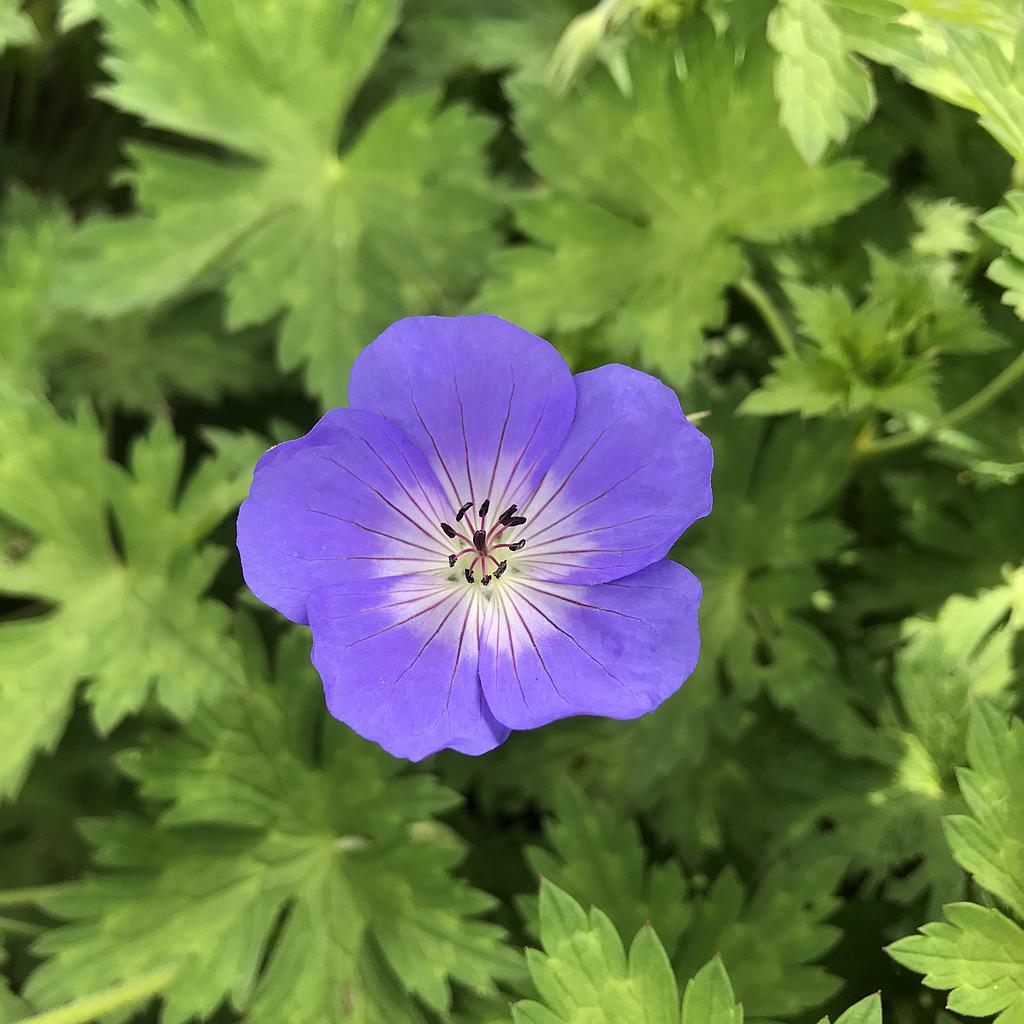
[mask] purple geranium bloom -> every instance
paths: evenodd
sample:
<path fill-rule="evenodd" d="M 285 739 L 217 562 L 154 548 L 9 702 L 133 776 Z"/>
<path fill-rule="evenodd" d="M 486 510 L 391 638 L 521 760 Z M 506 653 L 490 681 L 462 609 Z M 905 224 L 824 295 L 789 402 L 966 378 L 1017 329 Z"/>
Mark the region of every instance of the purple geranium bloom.
<path fill-rule="evenodd" d="M 356 359 L 349 387 L 351 407 L 329 411 L 305 437 L 278 445 L 261 457 L 238 519 L 238 543 L 246 583 L 255 595 L 290 619 L 312 627 L 313 653 L 331 714 L 395 755 L 417 760 L 446 747 L 476 755 L 502 744 L 512 730 L 533 728 L 575 714 L 630 719 L 650 711 L 680 687 L 697 662 L 699 583 L 689 571 L 664 557 L 680 533 L 711 510 L 711 445 L 684 415 L 674 393 L 653 377 L 618 364 L 574 375 L 551 344 L 495 316 L 411 317 L 389 327 Z"/>

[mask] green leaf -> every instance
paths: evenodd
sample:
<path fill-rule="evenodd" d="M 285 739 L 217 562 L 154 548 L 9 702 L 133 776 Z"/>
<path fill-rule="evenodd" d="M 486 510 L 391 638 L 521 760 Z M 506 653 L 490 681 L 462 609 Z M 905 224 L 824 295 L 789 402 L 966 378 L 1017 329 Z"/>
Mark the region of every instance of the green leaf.
<path fill-rule="evenodd" d="M 815 963 L 838 941 L 839 929 L 824 922 L 840 903 L 833 895 L 844 866 L 841 858 L 829 857 L 816 860 L 782 859 L 770 869 L 749 899 L 734 869 L 723 870 L 696 907 L 693 922 L 686 934 L 676 964 L 678 974 L 685 978 L 717 951 L 731 966 L 731 981 L 749 1019 L 790 1017 L 819 1006 L 840 987 L 840 981 Z"/>
<path fill-rule="evenodd" d="M 730 980 L 720 957 L 716 955 L 686 984 L 682 1006 L 682 1024 L 743 1024 L 744 1017 L 743 1008 L 735 1000 Z"/>
<path fill-rule="evenodd" d="M 98 0 L 111 51 L 103 64 L 113 80 L 102 91 L 112 103 L 158 127 L 212 143 L 229 153 L 216 159 L 152 146 L 135 146 L 127 182 L 134 187 L 141 213 L 124 219 L 96 218 L 78 234 L 57 298 L 65 304 L 98 317 L 114 317 L 223 284 L 228 296 L 227 325 L 233 330 L 282 316 L 278 353 L 283 369 L 304 368 L 309 389 L 332 403 L 342 397 L 348 369 L 361 347 L 401 313 L 456 308 L 474 282 L 493 239 L 493 190 L 485 178 L 483 149 L 492 130 L 490 122 L 459 105 L 440 109 L 438 93 L 402 93 L 369 120 L 339 154 L 336 145 L 355 95 L 394 28 L 397 14 L 396 0 L 370 0 L 340 7 L 335 3 L 203 2 L 188 8 L 176 0 L 162 0 L 151 7 L 128 0 Z"/>
<path fill-rule="evenodd" d="M 32 388 L 41 388 L 44 378 L 42 340 L 52 328 L 55 316 L 46 303 L 56 280 L 59 262 L 71 233 L 71 222 L 67 211 L 58 203 L 38 198 L 26 189 L 15 185 L 7 195 L 0 209 L 0 319 L 5 325 L 0 337 L 0 356 L 9 382 Z"/>
<path fill-rule="evenodd" d="M 978 247 L 979 237 L 973 226 L 977 219 L 977 211 L 954 200 L 947 198 L 931 201 L 917 197 L 908 201 L 918 229 L 911 239 L 911 247 L 914 253 L 924 258 L 943 259 L 949 256 L 975 252 Z"/>
<path fill-rule="evenodd" d="M 975 1017 L 986 1017 L 997 1013 L 1002 1024 L 1016 1024 L 1024 1010 L 1024 930 L 997 910 L 968 903 L 947 905 L 944 912 L 949 923 L 931 923 L 921 927 L 920 934 L 901 939 L 887 948 L 890 955 L 901 964 L 924 975 L 923 983 L 930 988 L 950 991 L 947 1006 L 951 1011 Z"/>
<path fill-rule="evenodd" d="M 719 38 L 700 18 L 687 22 L 682 48 L 639 41 L 629 52 L 630 89 L 625 95 L 607 72 L 597 68 L 564 100 L 530 80 L 511 84 L 518 130 L 527 145 L 527 158 L 545 187 L 519 204 L 518 223 L 530 243 L 504 250 L 474 307 L 502 314 L 532 329 L 564 331 L 599 328 L 602 341 L 622 359 L 637 357 L 675 384 L 686 381 L 703 348 L 702 330 L 720 326 L 725 312 L 724 290 L 750 269 L 741 242 L 771 244 L 834 220 L 875 194 L 880 183 L 854 160 L 807 168 L 780 125 L 770 91 L 771 57 L 764 45 L 751 44 L 741 59 L 731 38 Z"/>
<path fill-rule="evenodd" d="M 996 38 L 985 30 L 948 27 L 943 34 L 948 62 L 969 94 L 968 106 L 977 111 L 981 125 L 1018 161 L 1024 159 L 1024 88 L 1021 83 L 1020 70 L 1021 53 L 1017 53 L 1012 61 L 1008 59 Z"/>
<path fill-rule="evenodd" d="M 980 884 L 1007 904 L 1024 921 L 1024 724 L 1017 718 L 1008 723 L 1004 711 L 988 701 L 977 701 L 971 713 L 968 756 L 971 767 L 958 773 L 961 788 L 971 814 L 949 817 L 944 824 L 952 855 Z"/>
<path fill-rule="evenodd" d="M 32 1012 L 31 1007 L 27 1003 L 12 992 L 7 979 L 4 975 L 0 973 L 0 1024 L 11 1024 L 27 1016 Z M 7 954 L 2 944 L 3 934 L 0 930 L 0 967 L 5 966 L 7 959 Z"/>
<path fill-rule="evenodd" d="M 968 755 L 967 723 L 971 708 L 981 697 L 1006 705 L 1012 699 L 1014 630 L 1007 627 L 1013 591 L 1005 586 L 984 591 L 973 597 L 955 596 L 947 601 L 933 619 L 915 618 L 904 620 L 902 645 L 897 651 L 893 682 L 900 706 L 883 710 L 883 719 L 873 759 L 885 771 L 882 778 L 863 772 L 864 788 L 848 787 L 827 795 L 807 816 L 813 822 L 827 817 L 834 827 L 816 841 L 822 848 L 847 856 L 852 871 L 866 871 L 869 881 L 886 884 L 889 896 L 908 903 L 927 892 L 932 910 L 963 893 L 963 877 L 949 853 L 941 825 L 944 815 L 963 809 L 954 774 Z"/>
<path fill-rule="evenodd" d="M 671 956 L 689 919 L 687 886 L 675 862 L 649 866 L 638 829 L 632 821 L 624 821 L 610 806 L 591 799 L 575 784 L 565 779 L 558 785 L 552 803 L 555 818 L 547 821 L 544 832 L 553 852 L 537 847 L 528 847 L 525 855 L 532 870 L 584 904 L 601 906 L 620 934 L 633 935 L 646 923 L 651 924 Z M 524 901 L 530 922 L 536 922 L 536 911 L 532 901 Z"/>
<path fill-rule="evenodd" d="M 262 338 L 225 339 L 219 326 L 220 312 L 217 302 L 193 302 L 159 318 L 135 313 L 105 324 L 56 309 L 51 298 L 61 278 L 67 251 L 75 243 L 70 214 L 61 204 L 39 198 L 21 187 L 10 191 L 0 214 L 5 241 L 0 256 L 0 317 L 7 327 L 0 338 L 0 356 L 13 382 L 49 394 L 61 407 L 72 408 L 83 397 L 90 397 L 102 410 L 114 407 L 148 411 L 163 405 L 169 395 L 181 395 L 212 402 L 226 392 L 254 391 L 269 376 L 259 356 Z"/>
<path fill-rule="evenodd" d="M 539 902 L 540 930 L 544 953 L 533 949 L 526 951 L 529 970 L 541 1002 L 525 1001 L 513 1005 L 512 1016 L 516 1024 L 678 1024 L 678 991 L 668 958 L 651 926 L 644 926 L 634 940 L 627 956 L 620 938 L 608 917 L 596 908 L 588 912 L 549 881 L 541 883 Z"/>
<path fill-rule="evenodd" d="M 264 443 L 250 435 L 232 435 L 222 449 L 204 460 L 179 490 L 185 451 L 166 420 L 156 420 L 148 434 L 133 442 L 128 472 L 105 457 L 103 436 L 92 416 L 84 410 L 73 420 L 62 420 L 38 398 L 5 389 L 0 400 L 0 426 L 6 441 L 0 461 L 0 516 L 16 529 L 0 567 L 0 591 L 38 602 L 33 612 L 0 627 L 0 697 L 6 710 L 0 721 L 0 793 L 16 791 L 36 749 L 51 747 L 62 733 L 76 684 L 84 678 L 95 725 L 104 733 L 142 706 L 152 692 L 162 706 L 180 719 L 191 715 L 200 699 L 212 697 L 238 679 L 234 647 L 225 641 L 228 609 L 203 596 L 223 561 L 224 551 L 202 541 L 244 495 L 251 467 Z M 214 447 L 225 435 L 210 434 Z"/>
<path fill-rule="evenodd" d="M 0 55 L 8 47 L 26 46 L 38 41 L 38 33 L 34 23 L 28 13 L 21 10 L 20 0 L 0 0 Z"/>
<path fill-rule="evenodd" d="M 96 0 L 61 0 L 58 23 L 60 31 L 66 33 L 94 19 L 97 15 Z"/>
<path fill-rule="evenodd" d="M 992 238 L 1007 250 L 1006 254 L 995 260 L 988 269 L 987 276 L 1006 289 L 1003 295 L 1003 302 L 1012 307 L 1019 318 L 1024 319 L 1024 249 L 1024 191 L 1011 191 L 1005 198 L 1005 204 L 986 213 L 979 220 L 979 226 Z"/>
<path fill-rule="evenodd" d="M 882 1007 L 880 995 L 876 993 L 866 997 L 849 1008 L 836 1020 L 835 1024 L 882 1024 Z M 829 1017 L 825 1017 L 818 1024 L 829 1024 Z"/>
<path fill-rule="evenodd" d="M 474 0 L 409 0 L 404 8 L 402 60 L 409 64 L 416 79 L 431 83 L 469 69 L 493 73 L 506 69 L 525 70 L 539 76 L 560 34 L 579 6 L 571 0 L 555 0 L 540 5 L 531 0 L 508 0 L 499 6 L 482 6 Z"/>
<path fill-rule="evenodd" d="M 808 163 L 814 163 L 823 155 L 830 143 L 840 143 L 845 140 L 852 126 L 869 119 L 875 105 L 875 96 L 870 74 L 854 53 L 852 46 L 830 15 L 829 6 L 816 0 L 782 0 L 769 19 L 768 40 L 779 55 L 775 72 L 775 93 L 779 100 L 781 122 L 790 134 L 796 147 Z"/>
<path fill-rule="evenodd" d="M 726 401 L 715 407 L 705 426 L 717 450 L 731 452 L 729 461 L 716 467 L 714 483 L 717 503 L 729 514 L 712 516 L 693 525 L 679 545 L 680 558 L 702 579 L 702 656 L 697 675 L 712 674 L 720 664 L 739 693 L 750 698 L 763 687 L 778 693 L 781 704 L 807 707 L 812 719 L 821 723 L 823 700 L 833 718 L 839 714 L 856 735 L 857 729 L 832 687 L 809 687 L 808 703 L 795 699 L 791 686 L 802 677 L 834 674 L 834 656 L 826 640 L 799 617 L 825 585 L 816 566 L 836 556 L 847 543 L 847 530 L 825 510 L 841 483 L 850 449 L 851 434 L 845 426 L 822 424 L 810 427 L 796 420 L 782 421 L 769 431 L 764 423 L 735 415 Z"/>
<path fill-rule="evenodd" d="M 972 304 L 966 290 L 951 277 L 951 267 L 945 262 L 912 254 L 895 257 L 870 249 L 871 279 L 864 302 L 855 307 L 843 289 L 815 287 L 791 281 L 787 289 L 807 344 L 796 354 L 777 357 L 772 362 L 772 374 L 742 403 L 740 411 L 763 416 L 795 411 L 806 417 L 836 413 L 846 416 L 874 409 L 899 415 L 915 414 L 933 419 L 939 415 L 936 364 L 942 353 L 987 352 L 1003 343 L 988 327 L 978 307 Z"/>
<path fill-rule="evenodd" d="M 182 968 L 163 992 L 166 1024 L 210 1015 L 225 1000 L 252 1021 L 318 1024 L 347 1006 L 359 1021 L 421 1022 L 410 994 L 441 1011 L 450 1003 L 449 978 L 484 992 L 520 972 L 516 955 L 501 943 L 502 929 L 477 919 L 494 901 L 453 876 L 463 844 L 431 816 L 452 806 L 459 798 L 425 774 L 400 774 L 400 763 L 330 720 L 324 733 L 325 753 L 319 763 L 313 755 L 321 722 L 319 684 L 309 664 L 307 639 L 296 630 L 282 644 L 275 688 L 254 679 L 245 689 L 198 713 L 186 733 L 155 740 L 122 755 L 121 766 L 140 783 L 141 794 L 163 807 L 158 827 L 126 817 L 92 822 L 86 827 L 102 870 L 85 880 L 68 884 L 43 902 L 47 910 L 74 922 L 45 935 L 37 949 L 48 958 L 28 982 L 29 997 L 49 1007 L 80 991 L 112 983 L 165 962 L 183 961 Z"/>

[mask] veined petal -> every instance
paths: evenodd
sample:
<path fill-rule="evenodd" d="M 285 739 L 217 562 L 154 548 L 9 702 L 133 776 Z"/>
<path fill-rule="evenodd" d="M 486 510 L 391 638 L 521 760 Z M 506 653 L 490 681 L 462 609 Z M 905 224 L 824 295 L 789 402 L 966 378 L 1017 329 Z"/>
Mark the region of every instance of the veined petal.
<path fill-rule="evenodd" d="M 519 559 L 523 572 L 535 578 L 583 584 L 600 583 L 629 575 L 665 556 L 677 538 L 693 521 L 711 512 L 712 449 L 709 440 L 687 420 L 673 391 L 653 377 L 623 365 L 610 365 L 575 376 L 578 394 L 575 419 L 564 444 L 536 492 L 519 509 L 529 522 L 503 538 L 512 541 L 526 537 L 526 547 Z"/>
<path fill-rule="evenodd" d="M 699 651 L 698 616 L 701 587 L 695 576 L 674 562 L 663 560 L 627 578 L 595 586 L 579 586 L 529 580 L 518 576 L 505 580 L 488 604 L 481 636 L 480 677 L 485 697 L 496 719 L 513 729 L 529 729 L 573 715 L 597 715 L 627 720 L 649 712 L 679 688 L 695 667 Z"/>
<path fill-rule="evenodd" d="M 419 575 L 348 583 L 316 590 L 309 599 L 309 619 L 314 638 L 312 660 L 323 680 L 328 708 L 332 715 L 394 755 L 416 761 L 446 747 L 468 754 L 480 754 L 502 743 L 510 731 L 494 719 L 483 697 L 477 674 L 482 607 L 475 588 Z"/>
<path fill-rule="evenodd" d="M 395 576 L 419 570 L 434 570 L 446 567 L 449 548 L 438 525 L 451 514 L 441 488 L 419 450 L 400 430 L 375 414 L 359 410 L 341 409 L 328 412 L 307 436 L 274 447 L 257 463 L 250 495 L 239 510 L 237 537 L 245 582 L 257 597 L 295 622 L 306 622 L 307 597 L 316 587 L 367 577 Z"/>
<path fill-rule="evenodd" d="M 455 508 L 489 499 L 494 515 L 533 491 L 557 453 L 569 429 L 575 407 L 576 389 L 567 365 L 555 349 L 545 341 L 495 316 L 412 317 L 394 323 L 361 353 L 353 367 L 349 388 L 351 406 L 373 411 L 400 427 L 421 448 Z"/>

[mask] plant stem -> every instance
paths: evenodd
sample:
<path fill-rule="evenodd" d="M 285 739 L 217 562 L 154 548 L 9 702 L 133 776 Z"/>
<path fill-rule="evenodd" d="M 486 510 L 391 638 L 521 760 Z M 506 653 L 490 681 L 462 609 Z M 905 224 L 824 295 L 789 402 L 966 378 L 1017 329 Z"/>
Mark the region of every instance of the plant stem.
<path fill-rule="evenodd" d="M 878 439 L 868 439 L 857 445 L 857 457 L 870 457 L 889 454 L 911 448 L 927 441 L 939 431 L 956 426 L 984 409 L 1024 376 L 1024 352 L 1022 352 L 994 378 L 974 395 L 927 426 L 917 431 L 906 431 L 888 438 Z"/>
<path fill-rule="evenodd" d="M 7 906 L 15 906 L 29 904 L 37 904 L 60 890 L 57 886 L 36 886 L 17 889 L 0 890 L 0 907 Z"/>
<path fill-rule="evenodd" d="M 23 921 L 18 919 L 0 916 L 0 934 L 17 935 L 33 938 L 41 934 L 45 930 L 42 926 Z"/>
<path fill-rule="evenodd" d="M 796 345 L 794 337 L 768 293 L 752 278 L 748 277 L 734 285 L 737 289 L 758 312 L 782 351 L 788 355 L 796 357 Z"/>
<path fill-rule="evenodd" d="M 88 1024 L 96 1019 L 130 1007 L 157 994 L 173 980 L 181 966 L 177 964 L 171 964 L 146 973 L 100 992 L 81 997 L 61 1007 L 21 1019 L 20 1024 Z"/>

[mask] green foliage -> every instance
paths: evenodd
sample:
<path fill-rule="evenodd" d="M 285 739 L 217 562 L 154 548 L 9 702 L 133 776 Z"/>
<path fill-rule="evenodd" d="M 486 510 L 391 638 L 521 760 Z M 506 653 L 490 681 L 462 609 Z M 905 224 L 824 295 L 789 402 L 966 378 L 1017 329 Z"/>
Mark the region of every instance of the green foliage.
<path fill-rule="evenodd" d="M 16 46 L 23 46 L 34 42 L 37 38 L 37 34 L 34 24 L 28 14 L 20 10 L 19 0 L 0 0 L 0 55 L 7 47 Z"/>
<path fill-rule="evenodd" d="M 988 701 L 980 701 L 972 708 L 969 749 L 970 768 L 960 772 L 960 783 L 971 814 L 947 818 L 946 829 L 952 853 L 977 882 L 999 898 L 1016 917 L 1017 922 L 995 907 L 956 902 L 943 908 L 947 921 L 925 924 L 919 934 L 899 940 L 888 949 L 897 961 L 924 975 L 925 986 L 950 991 L 948 1008 L 973 1017 L 999 1014 L 998 1021 L 1015 1022 L 1024 1010 L 1024 931 L 1019 924 L 1024 908 L 1024 847 L 1020 825 L 1024 809 L 1024 726 L 1018 718 L 1010 722 Z"/>
<path fill-rule="evenodd" d="M 988 212 L 980 221 L 980 227 L 997 242 L 1008 250 L 1008 254 L 993 262 L 989 268 L 988 273 L 992 280 L 1006 289 L 1002 300 L 1013 307 L 1018 316 L 1024 317 L 1024 269 L 1020 266 L 1024 258 L 1024 193 L 1013 191 L 1006 196 L 1006 205 Z"/>
<path fill-rule="evenodd" d="M 160 318 L 135 313 L 110 322 L 99 322 L 71 313 L 60 313 L 52 300 L 74 232 L 67 210 L 24 191 L 16 190 L 8 198 L 1 220 L 6 229 L 0 272 L 0 313 L 6 326 L 0 345 L 10 375 L 27 387 L 49 392 L 60 405 L 71 405 L 87 394 L 100 408 L 118 407 L 142 411 L 157 409 L 171 395 L 213 402 L 227 392 L 254 391 L 270 377 L 257 359 L 262 344 L 226 344 L 219 328 L 217 303 L 194 302 Z"/>
<path fill-rule="evenodd" d="M 982 701 L 973 711 L 968 751 L 971 768 L 959 772 L 960 784 L 971 814 L 951 817 L 945 823 L 950 848 L 960 864 L 973 875 L 977 882 L 1004 902 L 1019 918 L 1024 921 L 1024 831 L 1021 826 L 1024 815 L 1024 727 L 1017 718 L 1008 726 L 1004 716 L 991 704 Z"/>
<path fill-rule="evenodd" d="M 962 902 L 945 907 L 948 923 L 925 924 L 920 935 L 904 939 L 890 947 L 891 954 L 902 964 L 925 975 L 924 983 L 932 988 L 951 989 L 948 1008 L 956 1012 L 979 1017 L 998 1014 L 1003 1024 L 1010 1024 L 1024 1008 L 1024 930 L 995 909 Z"/>
<path fill-rule="evenodd" d="M 621 934 L 633 934 L 645 923 L 652 924 L 671 955 L 690 919 L 687 886 L 678 866 L 672 862 L 649 867 L 639 832 L 634 823 L 622 820 L 611 807 L 588 799 L 578 787 L 567 781 L 559 787 L 553 802 L 556 819 L 548 822 L 545 830 L 547 840 L 554 852 L 538 847 L 527 848 L 526 857 L 534 872 L 580 900 L 590 903 L 603 903 L 610 920 Z M 531 904 L 527 903 L 530 919 L 536 919 Z"/>
<path fill-rule="evenodd" d="M 835 22 L 828 5 L 811 0 L 783 0 L 772 13 L 768 29 L 768 40 L 779 54 L 775 74 L 775 88 L 780 107 L 781 120 L 802 156 L 810 163 L 817 161 L 831 142 L 843 142 L 852 124 L 868 119 L 875 105 L 875 96 L 870 74 L 851 48 L 850 41 Z"/>
<path fill-rule="evenodd" d="M 368 0 L 340 11 L 335 3 L 266 5 L 260 18 L 251 19 L 242 3 L 205 3 L 188 10 L 176 0 L 164 0 L 151 9 L 129 0 L 98 0 L 109 40 L 107 100 L 153 125 L 214 144 L 235 155 L 217 159 L 149 145 L 133 146 L 127 181 L 136 192 L 141 214 L 126 219 L 97 216 L 77 235 L 58 292 L 59 303 L 103 318 L 156 307 L 183 293 L 223 284 L 227 294 L 227 326 L 233 330 L 283 315 L 278 348 L 283 368 L 304 367 L 310 389 L 336 401 L 359 345 L 402 312 L 449 306 L 472 281 L 491 242 L 492 197 L 483 170 L 482 148 L 492 130 L 487 120 L 456 106 L 438 110 L 438 94 L 405 94 L 383 108 L 340 154 L 336 149 L 346 114 L 396 23 L 397 5 L 391 0 Z"/>
<path fill-rule="evenodd" d="M 854 159 L 808 169 L 776 121 L 768 80 L 772 71 L 766 48 L 754 47 L 740 59 L 733 41 L 691 22 L 680 47 L 638 45 L 629 65 L 629 94 L 624 96 L 611 76 L 600 70 L 563 101 L 528 79 L 513 82 L 518 131 L 527 144 L 528 159 L 547 187 L 519 202 L 518 224 L 531 243 L 503 251 L 476 304 L 537 330 L 571 331 L 599 326 L 609 345 L 628 359 L 637 356 L 672 382 L 686 382 L 701 353 L 701 330 L 720 326 L 725 312 L 725 289 L 748 273 L 749 263 L 739 242 L 770 244 L 836 219 L 868 200 L 880 183 Z"/>
<path fill-rule="evenodd" d="M 986 325 L 983 316 L 942 262 L 915 256 L 891 257 L 877 250 L 869 250 L 871 276 L 865 300 L 856 307 L 841 287 L 821 288 L 793 282 L 786 288 L 802 332 L 809 344 L 804 351 L 774 358 L 772 374 L 743 402 L 742 411 L 764 415 L 797 412 L 806 417 L 838 413 L 847 416 L 874 409 L 886 413 L 937 417 L 940 409 L 936 386 L 936 361 L 941 354 L 987 352 L 1001 341 Z M 935 248 L 937 241 L 929 238 L 918 245 Z"/>
<path fill-rule="evenodd" d="M 231 685 L 239 674 L 233 648 L 225 639 L 227 608 L 203 597 L 224 559 L 224 549 L 202 541 L 246 492 L 248 470 L 263 444 L 256 437 L 212 431 L 207 437 L 217 450 L 199 465 L 179 491 L 185 449 L 165 419 L 155 420 L 149 433 L 133 443 L 127 470 L 107 459 L 98 420 L 84 409 L 72 420 L 61 419 L 43 402 L 27 393 L 5 390 L 0 408 L 0 424 L 7 446 L 0 459 L 0 514 L 14 526 L 0 569 L 0 592 L 30 600 L 29 612 L 0 628 L 0 687 L 6 712 L 0 726 L 0 790 L 15 791 L 36 749 L 51 747 L 61 734 L 78 681 L 88 679 L 85 691 L 96 727 L 104 733 L 141 708 L 151 693 L 170 714 L 187 719 L 201 700 Z"/>
<path fill-rule="evenodd" d="M 1024 617 L 1024 352 L 1024 17 L 1016 0 L 243 0 L 0 0 L 0 1021 L 232 1024 L 882 1024 L 944 1024 L 953 1013 L 1024 1023 L 1024 727 L 1020 722 Z M 351 362 L 378 331 L 406 314 L 498 312 L 552 339 L 576 371 L 622 361 L 659 375 L 715 446 L 714 507 L 669 553 L 701 578 L 701 659 L 692 677 L 654 713 L 629 722 L 581 717 L 519 734 L 479 759 L 447 753 L 415 767 L 393 760 L 331 719 L 309 662 L 309 633 L 263 608 L 244 587 L 233 547 L 234 516 L 262 450 L 311 427 L 318 409 L 341 402 Z"/>
<path fill-rule="evenodd" d="M 542 951 L 527 949 L 527 964 L 540 1001 L 526 1000 L 513 1005 L 513 1024 L 688 1024 L 743 1024 L 745 1007 L 737 1000 L 722 958 L 717 954 L 687 978 L 681 997 L 667 956 L 655 931 L 648 923 L 638 931 L 627 952 L 610 919 L 596 907 L 585 913 L 582 906 L 548 880 L 541 883 L 539 903 Z M 856 1024 L 882 1021 L 878 997 L 868 997 L 841 1016 L 836 1024 Z M 776 999 L 780 1004 L 795 1002 L 781 993 Z"/>
<path fill-rule="evenodd" d="M 122 818 L 91 822 L 86 832 L 105 870 L 44 901 L 46 910 L 75 922 L 52 932 L 38 946 L 50 959 L 30 980 L 27 994 L 43 1006 L 55 1005 L 86 989 L 112 983 L 171 962 L 181 966 L 163 992 L 167 1024 L 210 1014 L 226 1000 L 253 1021 L 320 1021 L 336 1006 L 352 1005 L 367 1020 L 418 1020 L 411 994 L 440 1009 L 450 1002 L 449 978 L 482 991 L 517 972 L 516 956 L 500 945 L 500 928 L 474 919 L 494 901 L 451 876 L 462 846 L 449 830 L 429 819 L 459 800 L 427 775 L 399 775 L 397 762 L 351 733 L 333 734 L 319 764 L 311 753 L 318 727 L 309 713 L 317 688 L 301 635 L 293 634 L 283 644 L 277 667 L 278 686 L 255 680 L 197 716 L 185 732 L 121 754 L 121 768 L 138 782 L 142 796 L 156 805 L 164 830 L 154 833 L 148 820 Z M 316 967 L 294 975 L 310 947 L 317 949 Z"/>

